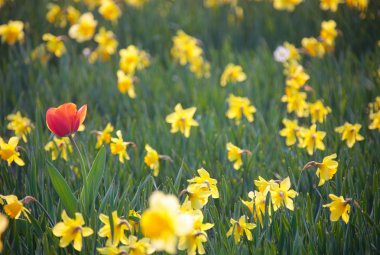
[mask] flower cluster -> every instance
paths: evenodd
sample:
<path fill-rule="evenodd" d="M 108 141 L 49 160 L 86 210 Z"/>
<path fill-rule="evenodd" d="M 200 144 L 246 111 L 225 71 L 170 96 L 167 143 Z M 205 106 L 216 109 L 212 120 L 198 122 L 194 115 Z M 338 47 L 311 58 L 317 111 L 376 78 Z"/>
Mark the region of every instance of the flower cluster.
<path fill-rule="evenodd" d="M 183 66 L 188 64 L 191 71 L 199 78 L 206 77 L 206 78 L 210 76 L 210 64 L 204 58 L 204 54 L 203 50 L 200 46 L 201 42 L 197 39 L 187 34 L 183 31 L 179 30 L 172 40 L 173 42 L 173 46 L 171 49 L 171 54 L 174 59 L 179 62 Z"/>

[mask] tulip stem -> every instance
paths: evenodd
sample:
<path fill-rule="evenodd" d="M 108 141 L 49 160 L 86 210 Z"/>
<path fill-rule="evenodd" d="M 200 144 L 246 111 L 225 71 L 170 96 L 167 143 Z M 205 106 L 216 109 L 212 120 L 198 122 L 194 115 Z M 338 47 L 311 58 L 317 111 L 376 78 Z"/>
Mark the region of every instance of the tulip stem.
<path fill-rule="evenodd" d="M 86 204 L 86 201 L 85 201 L 87 194 L 87 176 L 86 165 L 82 154 L 73 136 L 71 135 L 69 136 L 68 136 L 71 142 L 74 146 L 78 152 L 79 153 L 81 168 L 81 173 L 83 181 L 84 189 L 84 204 Z"/>

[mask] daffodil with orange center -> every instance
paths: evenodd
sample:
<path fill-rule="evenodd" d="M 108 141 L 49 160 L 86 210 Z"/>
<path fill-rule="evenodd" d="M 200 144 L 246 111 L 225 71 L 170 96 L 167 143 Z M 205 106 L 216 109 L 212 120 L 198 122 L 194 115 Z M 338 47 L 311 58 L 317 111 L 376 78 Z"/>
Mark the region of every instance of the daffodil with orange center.
<path fill-rule="evenodd" d="M 22 214 L 30 223 L 30 217 L 29 219 L 30 212 L 24 205 L 23 201 L 19 200 L 18 200 L 17 196 L 13 195 L 9 195 L 5 196 L 4 195 L 0 195 L 0 204 L 3 205 L 4 212 L 11 218 L 14 219 L 19 219 Z M 5 205 L 4 201 L 5 202 L 7 203 Z"/>
<path fill-rule="evenodd" d="M 21 166 L 25 165 L 24 161 L 20 158 L 20 152 L 18 152 L 18 150 L 17 146 L 19 142 L 19 138 L 17 137 L 11 137 L 7 144 L 0 136 L 0 158 L 6 161 L 7 161 L 9 167 L 14 161 L 17 165 Z"/>
<path fill-rule="evenodd" d="M 75 218 L 73 219 L 68 216 L 65 211 L 62 211 L 61 217 L 63 221 L 58 223 L 53 227 L 52 231 L 55 236 L 60 237 L 60 241 L 59 245 L 62 249 L 66 247 L 73 242 L 73 246 L 75 250 L 80 251 L 82 250 L 83 240 L 84 237 L 87 237 L 93 234 L 93 230 L 88 227 L 82 227 L 85 223 L 83 217 L 81 213 L 75 213 Z"/>
<path fill-rule="evenodd" d="M 25 24 L 21 21 L 15 21 L 11 20 L 6 24 L 0 25 L 0 32 L 1 40 L 3 43 L 5 42 L 10 45 L 14 45 L 17 41 L 23 41 L 24 39 L 24 33 L 23 29 Z"/>

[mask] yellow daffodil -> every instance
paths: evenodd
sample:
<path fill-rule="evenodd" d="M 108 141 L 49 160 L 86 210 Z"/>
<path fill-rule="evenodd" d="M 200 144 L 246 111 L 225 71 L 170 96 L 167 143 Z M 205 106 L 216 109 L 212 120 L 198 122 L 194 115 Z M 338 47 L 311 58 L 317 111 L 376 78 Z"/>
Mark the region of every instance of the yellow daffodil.
<path fill-rule="evenodd" d="M 304 0 L 273 0 L 273 7 L 278 10 L 282 10 L 293 11 L 297 5 L 301 3 Z"/>
<path fill-rule="evenodd" d="M 0 195 L 0 204 L 3 205 L 4 212 L 11 218 L 14 219 L 19 219 L 22 214 L 30 223 L 30 217 L 29 219 L 30 212 L 24 205 L 23 200 L 18 200 L 17 196 L 13 195 L 8 195 L 6 196 Z M 4 206 L 4 202 L 5 200 L 6 204 Z"/>
<path fill-rule="evenodd" d="M 59 58 L 60 57 L 66 52 L 66 49 L 61 36 L 55 36 L 49 33 L 47 33 L 43 35 L 42 39 L 45 41 L 46 41 L 46 47 L 48 51 L 52 53 L 57 57 Z"/>
<path fill-rule="evenodd" d="M 94 63 L 99 57 L 102 61 L 108 61 L 110 58 L 110 56 L 115 54 L 118 46 L 118 42 L 115 35 L 112 31 L 108 30 L 107 30 L 103 27 L 101 27 L 99 31 L 94 37 L 95 43 L 96 41 L 98 45 L 96 49 L 90 54 L 89 59 L 90 63 Z"/>
<path fill-rule="evenodd" d="M 125 73 L 132 76 L 135 74 L 136 70 L 141 70 L 149 66 L 150 62 L 148 53 L 144 51 L 139 49 L 135 46 L 133 45 L 129 45 L 128 47 L 119 51 L 120 58 L 119 65 L 121 70 Z"/>
<path fill-rule="evenodd" d="M 181 31 L 177 31 L 176 37 L 175 35 L 172 40 L 173 42 L 173 46 L 171 50 L 171 54 L 175 60 L 179 61 L 180 65 L 185 65 L 190 62 L 194 59 L 201 58 L 203 53 L 202 49 L 199 45 L 199 41 L 195 38 L 185 33 L 184 31 L 180 30 Z"/>
<path fill-rule="evenodd" d="M 118 211 L 113 211 L 112 214 L 112 222 L 113 226 L 111 227 L 109 216 L 108 216 L 104 214 L 100 214 L 99 217 L 100 221 L 105 225 L 103 227 L 99 229 L 98 235 L 101 237 L 107 237 L 109 243 L 111 243 L 114 245 L 118 245 L 121 241 L 121 243 L 126 244 L 128 243 L 128 240 L 125 234 L 125 231 L 130 231 L 131 227 L 128 221 L 124 219 L 118 217 L 117 212 Z"/>
<path fill-rule="evenodd" d="M 338 8 L 338 5 L 344 1 L 340 0 L 320 0 L 320 8 L 323 10 L 329 10 L 333 12 L 336 12 Z"/>
<path fill-rule="evenodd" d="M 3 248 L 2 235 L 5 231 L 8 226 L 8 222 L 9 222 L 6 216 L 0 213 L 0 253 L 2 252 Z"/>
<path fill-rule="evenodd" d="M 173 254 L 176 252 L 176 248 L 178 237 L 184 236 L 188 234 L 192 231 L 194 223 L 193 222 L 193 218 L 187 213 L 180 212 L 180 206 L 177 197 L 173 195 L 167 195 L 159 191 L 155 191 L 151 196 L 149 200 L 149 208 L 145 210 L 141 217 L 141 227 L 143 235 L 151 240 L 152 247 L 157 251 L 164 251 Z"/>
<path fill-rule="evenodd" d="M 282 205 L 285 205 L 289 210 L 293 211 L 294 209 L 293 198 L 295 198 L 298 194 L 297 192 L 292 189 L 290 189 L 291 185 L 290 178 L 288 177 L 279 183 L 274 183 L 271 187 L 270 193 L 274 211 L 278 210 Z"/>
<path fill-rule="evenodd" d="M 368 6 L 369 0 L 346 0 L 347 7 L 348 6 L 352 8 L 354 8 L 362 12 L 365 12 Z"/>
<path fill-rule="evenodd" d="M 136 96 L 136 95 L 134 87 L 134 80 L 135 80 L 133 76 L 126 74 L 121 70 L 120 69 L 117 73 L 118 83 L 117 85 L 119 90 L 122 94 L 128 93 L 128 96 L 131 98 L 135 98 Z"/>
<path fill-rule="evenodd" d="M 286 42 L 284 42 L 283 46 L 289 50 L 288 62 L 298 62 L 301 58 L 300 54 L 298 50 L 293 44 Z"/>
<path fill-rule="evenodd" d="M 80 11 L 78 10 L 74 7 L 70 5 L 66 9 L 66 15 L 68 22 L 69 20 L 70 25 L 74 25 L 79 19 L 81 15 Z"/>
<path fill-rule="evenodd" d="M 112 22 L 116 22 L 117 20 L 121 15 L 121 10 L 117 4 L 112 0 L 103 0 L 99 8 L 99 12 L 103 17 L 103 18 L 107 20 L 111 20 Z"/>
<path fill-rule="evenodd" d="M 205 184 L 207 184 L 208 188 L 211 192 L 211 194 L 214 199 L 219 198 L 219 192 L 217 186 L 217 180 L 210 177 L 210 174 L 203 168 L 201 168 L 197 170 L 199 176 L 193 178 L 187 181 L 190 183 L 188 187 Z"/>
<path fill-rule="evenodd" d="M 53 161 L 57 159 L 60 154 L 61 158 L 67 161 L 68 160 L 67 155 L 68 157 L 68 153 L 72 153 L 73 150 L 72 147 L 71 143 L 68 137 L 64 137 L 58 138 L 59 137 L 54 137 L 53 140 L 48 142 L 44 147 L 45 151 L 51 151 L 52 161 L 53 159 Z"/>
<path fill-rule="evenodd" d="M 97 138 L 96 149 L 100 148 L 103 144 L 109 144 L 111 141 L 111 133 L 113 132 L 114 128 L 111 123 L 107 123 L 107 124 L 103 131 L 95 131 L 96 136 Z"/>
<path fill-rule="evenodd" d="M 190 136 L 190 130 L 192 126 L 199 126 L 198 122 L 193 119 L 193 117 L 195 113 L 197 108 L 196 107 L 192 107 L 185 109 L 183 109 L 181 104 L 177 104 L 174 109 L 174 112 L 170 114 L 166 117 L 166 122 L 172 125 L 170 133 L 175 133 L 179 131 L 187 138 Z"/>
<path fill-rule="evenodd" d="M 130 231 L 132 234 L 137 233 L 140 224 L 141 216 L 139 213 L 134 210 L 129 210 L 128 217 L 128 221 L 130 225 L 131 228 Z"/>
<path fill-rule="evenodd" d="M 306 82 L 310 79 L 310 77 L 304 70 L 303 66 L 295 62 L 287 65 L 286 66 L 285 72 L 286 76 L 286 86 L 288 86 L 295 89 L 298 89 L 304 86 Z"/>
<path fill-rule="evenodd" d="M 297 139 L 297 133 L 299 132 L 300 128 L 298 125 L 298 121 L 296 120 L 290 120 L 285 118 L 282 122 L 284 125 L 284 127 L 279 133 L 281 136 L 286 137 L 286 145 L 289 146 L 293 145 L 296 143 Z"/>
<path fill-rule="evenodd" d="M 191 207 L 194 209 L 198 210 L 203 208 L 207 203 L 208 202 L 208 198 L 211 194 L 209 187 L 206 183 L 202 183 L 202 184 L 193 185 L 189 185 L 189 186 L 186 190 L 188 194 L 188 199 L 191 203 Z"/>
<path fill-rule="evenodd" d="M 314 103 L 310 103 L 309 106 L 309 111 L 311 118 L 312 123 L 316 123 L 317 122 L 322 123 L 325 121 L 326 117 L 331 111 L 330 107 L 324 105 L 321 100 L 318 100 Z"/>
<path fill-rule="evenodd" d="M 87 12 L 81 15 L 76 24 L 72 25 L 69 30 L 69 36 L 74 39 L 79 43 L 90 40 L 93 36 L 95 32 L 95 29 L 97 25 L 97 21 L 94 18 L 92 13 Z"/>
<path fill-rule="evenodd" d="M 292 88 L 286 88 L 285 93 L 285 94 L 281 99 L 282 102 L 286 102 L 287 104 L 287 112 L 290 113 L 295 112 L 296 116 L 302 118 L 300 117 L 305 117 L 309 115 L 308 103 L 306 102 L 307 96 L 308 95 L 304 92 L 299 92 L 299 91 Z"/>
<path fill-rule="evenodd" d="M 308 37 L 310 38 L 303 38 L 301 42 L 303 48 L 309 56 L 316 57 L 322 58 L 323 57 L 325 53 L 325 49 L 322 42 L 318 41 L 317 39 L 313 37 Z"/>
<path fill-rule="evenodd" d="M 247 223 L 246 221 L 246 217 L 244 214 L 243 217 L 242 215 L 238 221 L 237 221 L 231 218 L 230 220 L 230 224 L 232 225 L 227 233 L 227 237 L 231 236 L 233 233 L 235 244 L 236 244 L 240 243 L 241 237 L 245 234 L 247 238 L 247 240 L 251 241 L 252 239 L 252 234 L 250 230 L 254 229 L 256 226 L 256 224 L 252 223 Z"/>
<path fill-rule="evenodd" d="M 262 192 L 259 191 L 249 192 L 248 197 L 252 200 L 250 201 L 246 201 L 242 200 L 242 202 L 249 210 L 253 215 L 255 221 L 259 220 L 260 223 L 263 227 L 263 216 L 265 216 L 266 210 L 266 198 L 267 194 L 269 191 L 269 189 L 266 189 Z M 268 213 L 270 217 L 271 214 L 271 210 L 269 206 L 268 208 Z"/>
<path fill-rule="evenodd" d="M 16 112 L 15 114 L 11 114 L 7 116 L 7 120 L 9 121 L 7 128 L 14 131 L 16 136 L 20 138 L 22 138 L 25 143 L 27 142 L 27 138 L 26 135 L 30 133 L 33 127 L 34 127 L 31 121 L 31 120 L 26 117 L 23 117 L 20 112 Z"/>
<path fill-rule="evenodd" d="M 201 77 L 209 78 L 210 76 L 210 71 L 211 67 L 209 62 L 200 57 L 198 58 L 194 58 L 190 60 L 190 65 L 189 67 L 191 72 L 193 72 L 196 76 L 198 78 L 203 78 Z"/>
<path fill-rule="evenodd" d="M 200 210 L 196 210 L 192 212 L 192 215 L 194 219 L 194 225 L 193 229 L 190 234 L 187 235 L 180 238 L 178 245 L 178 249 L 181 250 L 187 250 L 187 254 L 189 255 L 193 255 L 200 254 L 205 254 L 205 250 L 202 243 L 207 242 L 207 235 L 206 231 L 210 229 L 214 226 L 214 224 L 208 223 L 203 223 L 203 218 L 204 218 L 202 213 Z"/>
<path fill-rule="evenodd" d="M 148 238 L 143 238 L 139 240 L 138 239 L 136 236 L 130 235 L 128 239 L 128 245 L 127 243 L 128 251 L 128 255 L 146 255 L 154 253 L 155 249 L 151 246 L 150 241 Z"/>
<path fill-rule="evenodd" d="M 240 169 L 242 164 L 243 164 L 242 159 L 242 155 L 245 154 L 249 154 L 250 156 L 251 152 L 249 151 L 244 149 L 240 149 L 240 148 L 231 143 L 227 143 L 226 147 L 228 152 L 227 154 L 229 162 L 234 162 L 234 164 L 233 166 L 235 170 L 239 170 Z"/>
<path fill-rule="evenodd" d="M 254 183 L 258 190 L 264 194 L 266 194 L 276 182 L 273 180 L 272 179 L 268 181 L 263 178 L 260 176 L 259 175 L 258 180 L 254 180 Z"/>
<path fill-rule="evenodd" d="M 222 74 L 220 80 L 220 84 L 223 88 L 224 87 L 229 83 L 232 83 L 241 82 L 245 81 L 247 77 L 243 70 L 241 66 L 232 64 L 231 63 L 227 65 Z"/>
<path fill-rule="evenodd" d="M 60 237 L 60 241 L 59 246 L 63 248 L 67 247 L 73 241 L 73 246 L 75 250 L 80 251 L 82 250 L 82 246 L 83 238 L 89 236 L 93 234 L 93 230 L 88 227 L 82 227 L 85 223 L 83 217 L 81 213 L 75 213 L 75 219 L 69 218 L 64 210 L 61 215 L 63 222 L 59 222 L 53 227 L 52 231 L 55 236 Z"/>
<path fill-rule="evenodd" d="M 140 9 L 141 8 L 151 0 L 125 0 L 125 1 L 128 5 L 133 7 L 136 8 Z"/>
<path fill-rule="evenodd" d="M 330 216 L 330 220 L 334 222 L 339 220 L 340 217 L 342 217 L 343 221 L 347 224 L 349 220 L 350 206 L 349 201 L 350 203 L 351 199 L 344 199 L 342 195 L 339 197 L 333 194 L 329 194 L 329 198 L 333 201 L 331 203 L 323 205 L 323 207 L 327 207 L 329 208 L 331 213 Z"/>
<path fill-rule="evenodd" d="M 326 136 L 326 132 L 316 130 L 316 125 L 314 124 L 308 129 L 304 129 L 301 131 L 301 135 L 302 139 L 300 142 L 299 147 L 302 148 L 306 148 L 307 151 L 309 155 L 313 155 L 316 149 L 321 150 L 325 150 L 325 146 L 323 142 L 323 140 Z"/>
<path fill-rule="evenodd" d="M 227 102 L 229 106 L 229 108 L 226 114 L 227 118 L 231 119 L 235 119 L 236 124 L 239 125 L 241 120 L 244 115 L 248 122 L 253 122 L 254 118 L 253 114 L 256 112 L 256 108 L 252 105 L 251 106 L 250 101 L 248 98 L 235 96 L 232 94 L 230 94 L 228 100 L 227 98 Z"/>
<path fill-rule="evenodd" d="M 325 47 L 325 50 L 328 52 L 333 50 L 335 45 L 335 38 L 337 37 L 338 33 L 338 32 L 336 29 L 336 23 L 334 20 L 331 20 L 327 21 L 323 21 L 321 25 L 321 27 L 320 36 L 322 40 Z"/>
<path fill-rule="evenodd" d="M 338 162 L 334 160 L 337 156 L 335 153 L 334 154 L 324 157 L 322 163 L 316 163 L 317 169 L 316 174 L 320 179 L 319 184 L 317 185 L 322 186 L 327 180 L 331 180 L 337 171 L 338 166 Z"/>
<path fill-rule="evenodd" d="M 342 126 L 335 128 L 335 132 L 342 134 L 342 141 L 346 140 L 346 143 L 349 148 L 352 148 L 356 141 L 360 141 L 364 140 L 364 137 L 363 136 L 359 134 L 359 132 L 362 126 L 361 125 L 356 123 L 354 124 L 348 123 L 350 122 L 345 122 Z"/>
<path fill-rule="evenodd" d="M 368 128 L 372 130 L 377 129 L 379 132 L 380 130 L 380 111 L 379 111 L 375 113 L 370 113 L 369 117 L 370 117 L 371 122 Z"/>
<path fill-rule="evenodd" d="M 159 170 L 159 164 L 160 156 L 157 152 L 157 151 L 153 149 L 150 145 L 146 144 L 145 147 L 146 153 L 147 151 L 145 158 L 144 156 L 144 161 L 147 166 L 151 169 L 153 170 L 153 174 L 154 176 L 158 176 Z"/>
<path fill-rule="evenodd" d="M 128 154 L 127 153 L 127 146 L 130 144 L 135 144 L 132 142 L 125 142 L 123 139 L 122 134 L 120 130 L 119 130 L 116 132 L 117 138 L 111 138 L 111 142 L 110 146 L 111 150 L 111 153 L 115 155 L 119 155 L 119 161 L 124 164 L 124 160 L 129 160 L 130 158 Z"/>
<path fill-rule="evenodd" d="M 11 20 L 6 24 L 0 25 L 0 33 L 1 39 L 3 43 L 5 42 L 10 45 L 14 45 L 17 41 L 23 41 L 24 39 L 24 33 L 23 29 L 25 24 L 21 21 L 15 21 Z"/>
<path fill-rule="evenodd" d="M 59 17 L 60 16 L 62 15 L 62 11 L 60 6 L 56 4 L 50 3 L 47 6 L 48 11 L 46 15 L 46 20 L 50 23 L 56 23 Z"/>
<path fill-rule="evenodd" d="M 21 166 L 25 165 L 24 161 L 20 158 L 20 154 L 18 151 L 17 144 L 18 146 L 19 138 L 17 137 L 11 137 L 7 144 L 0 136 L 0 158 L 6 161 L 7 161 L 9 167 L 14 161 L 17 165 Z"/>

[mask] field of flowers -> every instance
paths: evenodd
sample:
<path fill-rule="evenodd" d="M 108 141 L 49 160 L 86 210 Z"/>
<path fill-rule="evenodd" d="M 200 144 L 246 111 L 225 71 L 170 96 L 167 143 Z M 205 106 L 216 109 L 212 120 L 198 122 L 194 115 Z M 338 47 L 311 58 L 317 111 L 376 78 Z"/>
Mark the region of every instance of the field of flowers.
<path fill-rule="evenodd" d="M 0 0 L 0 254 L 133 254 L 380 254 L 380 0 L 27 0 Z"/>

